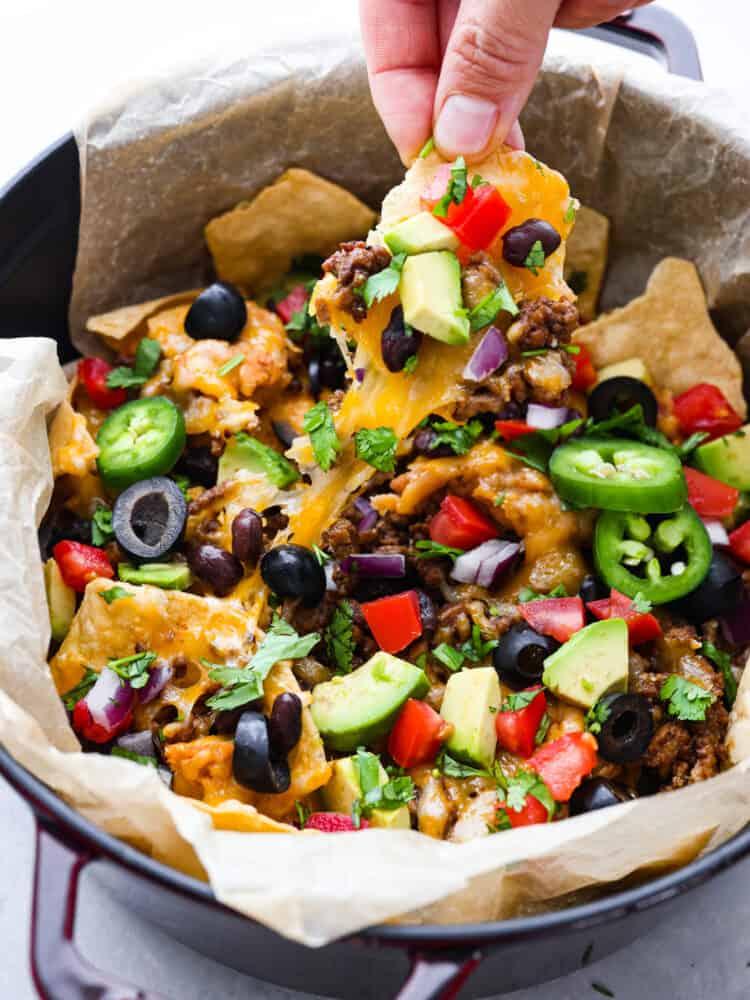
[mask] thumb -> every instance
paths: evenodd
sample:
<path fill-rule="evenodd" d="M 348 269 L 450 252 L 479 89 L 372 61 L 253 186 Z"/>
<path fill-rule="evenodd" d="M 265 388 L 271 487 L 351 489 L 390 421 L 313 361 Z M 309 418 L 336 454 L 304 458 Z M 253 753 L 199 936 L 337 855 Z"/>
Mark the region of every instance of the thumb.
<path fill-rule="evenodd" d="M 516 122 L 530 91 L 543 57 L 549 32 L 560 4 L 557 0 L 463 0 L 445 52 L 436 95 L 434 138 L 442 154 L 450 159 L 461 153 L 475 158 L 506 139 Z"/>

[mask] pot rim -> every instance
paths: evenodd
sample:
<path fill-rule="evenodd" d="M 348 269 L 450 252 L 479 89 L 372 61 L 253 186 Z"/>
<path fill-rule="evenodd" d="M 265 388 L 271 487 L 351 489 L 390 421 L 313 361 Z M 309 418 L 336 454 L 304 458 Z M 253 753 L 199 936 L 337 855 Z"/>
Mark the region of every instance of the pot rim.
<path fill-rule="evenodd" d="M 447 947 L 488 942 L 509 943 L 515 940 L 541 937 L 556 931 L 570 932 L 621 919 L 631 913 L 647 909 L 692 889 L 750 854 L 750 824 L 718 848 L 669 874 L 630 889 L 613 893 L 593 902 L 532 916 L 477 923 L 457 924 L 375 925 L 351 935 L 366 941 L 397 945 Z M 14 759 L 0 744 L 0 773 L 24 799 L 38 815 L 55 820 L 55 829 L 94 851 L 96 857 L 113 861 L 181 895 L 190 897 L 201 903 L 226 909 L 241 917 L 245 916 L 217 900 L 208 884 L 151 858 L 105 831 L 64 802 L 55 792 Z"/>

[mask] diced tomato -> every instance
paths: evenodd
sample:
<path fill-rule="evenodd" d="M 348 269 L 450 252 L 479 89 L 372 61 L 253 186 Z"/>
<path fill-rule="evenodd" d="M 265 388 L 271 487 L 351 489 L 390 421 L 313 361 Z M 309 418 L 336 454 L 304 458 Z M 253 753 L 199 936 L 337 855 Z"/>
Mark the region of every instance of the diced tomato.
<path fill-rule="evenodd" d="M 513 828 L 528 826 L 547 822 L 548 818 L 547 808 L 532 795 L 527 794 L 523 808 L 518 812 L 510 807 L 503 805 L 498 806 L 498 813 L 504 813 L 507 817 L 510 823 Z"/>
<path fill-rule="evenodd" d="M 422 634 L 423 629 L 419 606 L 419 599 L 415 590 L 409 590 L 401 593 L 361 604 L 360 606 L 369 627 L 381 650 L 390 653 L 398 653 Z"/>
<path fill-rule="evenodd" d="M 721 519 L 732 514 L 739 499 L 739 490 L 692 468 L 685 467 L 684 472 L 688 488 L 688 501 L 700 517 Z"/>
<path fill-rule="evenodd" d="M 662 633 L 661 627 L 655 616 L 648 612 L 640 612 L 635 609 L 631 599 L 613 588 L 608 598 L 586 603 L 586 607 L 597 619 L 624 618 L 628 627 L 630 645 L 636 645 L 658 638 Z"/>
<path fill-rule="evenodd" d="M 595 384 L 597 380 L 597 374 L 589 353 L 585 346 L 579 345 L 580 349 L 578 353 L 574 355 L 575 367 L 575 371 L 573 375 L 572 385 L 573 389 L 581 392 L 585 392 Z"/>
<path fill-rule="evenodd" d="M 534 753 L 536 735 L 547 707 L 546 697 L 542 688 L 530 688 L 539 692 L 528 705 L 523 708 L 513 711 L 498 711 L 495 716 L 495 724 L 498 741 L 503 748 L 513 753 L 517 753 L 524 757 L 529 757 Z"/>
<path fill-rule="evenodd" d="M 446 192 L 449 183 L 451 179 L 451 163 L 443 163 L 436 170 L 431 181 L 423 191 L 420 198 L 421 207 L 425 210 L 430 211 L 434 208 Z"/>
<path fill-rule="evenodd" d="M 441 716 L 425 702 L 410 698 L 405 703 L 390 734 L 388 742 L 388 753 L 400 767 L 409 768 L 434 760 L 449 730 Z"/>
<path fill-rule="evenodd" d="M 369 827 L 368 821 L 361 819 L 359 828 L 355 827 L 351 817 L 345 814 L 330 812 L 319 812 L 310 814 L 305 823 L 304 829 L 310 829 L 328 833 L 343 832 L 352 832 L 358 829 L 365 829 Z"/>
<path fill-rule="evenodd" d="M 106 554 L 102 549 L 79 542 L 68 540 L 64 540 L 54 545 L 53 554 L 65 583 L 81 594 L 84 591 L 87 583 L 98 577 L 114 578 L 114 570 Z"/>
<path fill-rule="evenodd" d="M 593 769 L 597 762 L 597 744 L 593 735 L 589 732 L 568 734 L 537 749 L 527 763 L 544 781 L 556 802 L 567 802 L 581 782 Z"/>
<path fill-rule="evenodd" d="M 537 429 L 521 420 L 499 420 L 495 422 L 495 429 L 499 437 L 505 441 L 511 441 L 526 434 L 532 433 Z"/>
<path fill-rule="evenodd" d="M 585 626 L 585 610 L 581 597 L 569 597 L 530 601 L 520 605 L 519 610 L 522 616 L 532 628 L 541 633 L 552 637 L 559 642 L 565 642 L 576 632 Z"/>
<path fill-rule="evenodd" d="M 73 727 L 80 736 L 89 741 L 100 744 L 106 743 L 127 730 L 132 722 L 133 714 L 132 710 L 127 713 L 116 726 L 105 726 L 94 721 L 86 701 L 82 698 L 74 707 L 72 718 Z"/>
<path fill-rule="evenodd" d="M 429 524 L 429 534 L 432 541 L 451 547 L 467 550 L 474 548 L 486 541 L 498 537 L 497 525 L 468 500 L 448 493 L 441 503 L 438 513 L 434 515 Z"/>
<path fill-rule="evenodd" d="M 458 221 L 452 220 L 450 210 L 446 221 L 463 245 L 475 251 L 486 249 L 494 240 L 507 222 L 511 214 L 511 209 L 494 185 L 486 184 L 473 189 L 473 197 L 468 200 L 468 205 Z"/>
<path fill-rule="evenodd" d="M 742 420 L 718 387 L 708 383 L 701 383 L 674 398 L 673 403 L 673 411 L 679 422 L 682 432 L 687 435 L 702 431 L 708 433 L 712 439 L 741 428 Z"/>
<path fill-rule="evenodd" d="M 298 312 L 306 306 L 308 298 L 308 293 L 304 285 L 296 285 L 285 298 L 276 303 L 275 310 L 285 324 L 289 323 L 293 315 Z"/>
<path fill-rule="evenodd" d="M 78 365 L 78 376 L 92 402 L 101 409 L 107 410 L 116 408 L 127 401 L 127 391 L 123 388 L 111 389 L 107 387 L 106 380 L 108 374 L 113 370 L 112 366 L 100 358 L 91 357 L 82 359 Z"/>
<path fill-rule="evenodd" d="M 729 538 L 731 551 L 737 557 L 746 563 L 750 563 L 750 521 L 749 520 L 729 534 Z"/>

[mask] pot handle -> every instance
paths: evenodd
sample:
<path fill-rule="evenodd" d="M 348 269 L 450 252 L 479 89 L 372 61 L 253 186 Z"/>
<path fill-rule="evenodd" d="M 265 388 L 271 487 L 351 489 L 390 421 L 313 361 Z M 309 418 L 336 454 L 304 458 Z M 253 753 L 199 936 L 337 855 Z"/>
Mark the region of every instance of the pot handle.
<path fill-rule="evenodd" d="M 483 956 L 480 951 L 468 952 L 452 952 L 445 949 L 427 952 L 414 951 L 410 952 L 411 964 L 409 975 L 394 1000 L 454 1000 L 464 983 L 482 960 Z"/>
<path fill-rule="evenodd" d="M 603 34 L 608 41 L 618 44 L 618 37 L 657 46 L 663 53 L 667 68 L 670 73 L 701 81 L 703 77 L 699 54 L 694 36 L 686 24 L 672 12 L 658 6 L 647 6 L 634 9 L 591 31 L 595 34 Z"/>
<path fill-rule="evenodd" d="M 143 991 L 97 969 L 80 955 L 73 942 L 78 881 L 81 871 L 96 855 L 54 829 L 44 817 L 36 815 L 36 851 L 33 888 L 31 928 L 31 964 L 33 979 L 42 1000 L 166 1000 L 152 991 Z"/>

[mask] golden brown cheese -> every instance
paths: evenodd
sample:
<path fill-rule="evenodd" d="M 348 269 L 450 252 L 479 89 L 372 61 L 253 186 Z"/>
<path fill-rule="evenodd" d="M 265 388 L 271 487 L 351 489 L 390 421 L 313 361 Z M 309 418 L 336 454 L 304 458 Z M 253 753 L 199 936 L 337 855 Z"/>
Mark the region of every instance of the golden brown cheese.
<path fill-rule="evenodd" d="M 57 408 L 49 430 L 49 445 L 54 478 L 66 475 L 82 477 L 95 470 L 98 448 L 88 429 L 85 415 L 75 412 L 69 400 L 63 400 Z"/>

